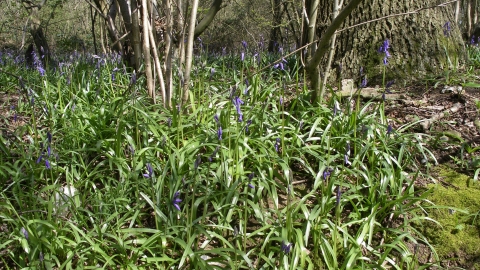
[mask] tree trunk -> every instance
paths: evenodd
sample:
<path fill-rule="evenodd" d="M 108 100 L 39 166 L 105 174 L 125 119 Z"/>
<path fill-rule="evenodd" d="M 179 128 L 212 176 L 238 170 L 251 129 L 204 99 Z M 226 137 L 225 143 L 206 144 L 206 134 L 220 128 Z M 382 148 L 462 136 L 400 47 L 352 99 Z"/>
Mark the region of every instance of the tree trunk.
<path fill-rule="evenodd" d="M 428 72 L 441 72 L 441 69 L 448 68 L 461 62 L 464 49 L 460 31 L 454 21 L 455 3 L 444 6 L 436 7 L 438 1 L 434 0 L 422 1 L 400 0 L 371 0 L 362 2 L 347 18 L 341 28 L 346 30 L 338 32 L 336 50 L 333 65 L 342 65 L 342 77 L 359 79 L 359 70 L 362 66 L 369 79 L 369 85 L 383 84 L 383 66 L 382 61 L 384 54 L 379 53 L 378 50 L 384 40 L 389 40 L 391 45 L 389 52 L 391 55 L 386 66 L 386 80 L 409 80 L 413 78 L 420 78 Z M 446 22 L 451 22 L 451 30 L 448 37 L 444 36 L 444 26 Z M 327 9 L 330 1 L 322 0 L 319 10 Z M 370 22 L 368 21 L 395 14 L 410 13 L 398 16 L 392 16 L 388 18 Z M 364 22 L 368 23 L 353 27 L 347 28 Z M 326 62 L 325 56 L 321 61 L 320 65 Z"/>
<path fill-rule="evenodd" d="M 270 35 L 270 39 L 268 47 L 268 51 L 270 52 L 274 52 L 278 51 L 278 46 L 280 46 L 281 42 L 281 28 L 283 11 L 282 10 L 283 5 L 281 0 L 271 0 L 272 9 L 273 17 L 273 25 L 271 29 Z"/>
<path fill-rule="evenodd" d="M 36 47 L 40 55 L 39 56 L 45 68 L 51 63 L 51 56 L 50 51 L 47 40 L 44 34 L 39 17 L 38 13 L 43 6 L 47 2 L 44 0 L 37 4 L 35 4 L 29 1 L 24 1 L 22 2 L 25 8 L 29 13 L 30 33 L 31 34 Z"/>

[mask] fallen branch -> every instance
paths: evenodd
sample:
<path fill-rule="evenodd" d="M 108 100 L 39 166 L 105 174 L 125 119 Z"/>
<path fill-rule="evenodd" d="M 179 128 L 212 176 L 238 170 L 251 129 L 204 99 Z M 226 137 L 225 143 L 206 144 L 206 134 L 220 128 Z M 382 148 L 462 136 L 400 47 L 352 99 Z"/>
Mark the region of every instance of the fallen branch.
<path fill-rule="evenodd" d="M 452 113 L 456 113 L 462 106 L 462 104 L 460 103 L 455 103 L 452 107 L 437 114 L 432 117 L 431 118 L 424 121 L 420 124 L 422 127 L 424 131 L 428 131 L 432 123 L 433 123 Z"/>

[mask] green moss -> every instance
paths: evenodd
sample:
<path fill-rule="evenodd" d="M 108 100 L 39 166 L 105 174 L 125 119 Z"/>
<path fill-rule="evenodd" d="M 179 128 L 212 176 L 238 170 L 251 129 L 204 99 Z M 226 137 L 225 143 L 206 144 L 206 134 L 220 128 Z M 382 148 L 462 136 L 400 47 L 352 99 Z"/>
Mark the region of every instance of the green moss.
<path fill-rule="evenodd" d="M 474 183 L 471 177 L 457 173 L 445 167 L 439 167 L 437 172 L 443 183 L 432 184 L 428 187 L 434 189 L 429 198 L 438 208 L 429 210 L 429 216 L 440 223 L 440 225 L 432 223 L 424 224 L 424 234 L 434 246 L 439 256 L 442 261 L 451 259 L 455 260 L 457 264 L 470 269 L 480 269 L 480 183 L 476 182 Z"/>

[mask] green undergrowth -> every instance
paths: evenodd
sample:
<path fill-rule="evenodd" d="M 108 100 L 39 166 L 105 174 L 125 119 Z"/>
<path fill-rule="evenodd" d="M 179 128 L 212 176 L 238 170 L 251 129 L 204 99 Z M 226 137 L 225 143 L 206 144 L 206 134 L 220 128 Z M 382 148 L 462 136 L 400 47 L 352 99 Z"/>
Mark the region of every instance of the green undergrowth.
<path fill-rule="evenodd" d="M 429 211 L 429 215 L 439 223 L 425 223 L 424 233 L 426 237 L 430 239 L 435 248 L 444 266 L 451 265 L 460 265 L 469 269 L 480 269 L 480 183 L 477 181 L 473 182 L 471 177 L 456 172 L 446 166 L 442 166 L 437 169 L 438 177 L 443 181 L 428 185 L 433 191 L 428 199 L 439 207 Z"/>

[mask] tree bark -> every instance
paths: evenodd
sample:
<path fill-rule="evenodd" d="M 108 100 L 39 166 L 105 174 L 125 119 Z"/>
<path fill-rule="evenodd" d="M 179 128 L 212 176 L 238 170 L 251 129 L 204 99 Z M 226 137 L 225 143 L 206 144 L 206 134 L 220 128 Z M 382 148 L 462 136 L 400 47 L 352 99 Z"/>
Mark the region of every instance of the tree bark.
<path fill-rule="evenodd" d="M 421 1 L 399 0 L 369 0 L 362 3 L 345 19 L 338 33 L 336 50 L 333 64 L 342 66 L 342 77 L 359 79 L 359 70 L 361 66 L 369 79 L 369 84 L 383 84 L 383 62 L 384 54 L 380 54 L 378 50 L 384 40 L 389 39 L 391 46 L 389 51 L 391 55 L 386 66 L 386 81 L 395 79 L 399 81 L 423 77 L 428 72 L 441 72 L 443 68 L 447 68 L 448 57 L 452 62 L 456 59 L 461 62 L 464 49 L 464 46 L 458 26 L 454 23 L 455 3 L 439 6 L 436 0 Z M 317 54 L 310 67 L 311 69 L 317 63 L 321 65 L 326 61 L 321 54 Z M 451 22 L 451 31 L 448 37 L 444 37 L 443 28 L 446 22 Z M 329 43 L 320 41 L 319 46 L 319 52 L 325 51 Z M 398 16 L 389 16 L 395 14 L 405 14 Z M 369 23 L 354 26 L 365 22 Z M 320 10 L 326 7 L 321 6 Z M 328 31 L 323 35 L 328 35 Z"/>

